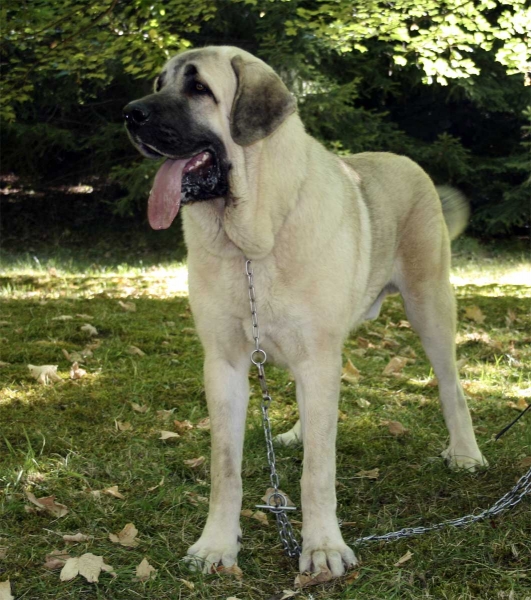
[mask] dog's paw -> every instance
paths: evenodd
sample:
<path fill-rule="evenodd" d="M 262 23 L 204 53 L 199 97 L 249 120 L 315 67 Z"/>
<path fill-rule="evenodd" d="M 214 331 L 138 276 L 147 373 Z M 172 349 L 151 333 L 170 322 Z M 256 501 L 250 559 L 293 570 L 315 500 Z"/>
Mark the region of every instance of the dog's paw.
<path fill-rule="evenodd" d="M 451 470 L 466 470 L 470 472 L 474 472 L 479 469 L 488 467 L 488 462 L 479 450 L 475 451 L 462 451 L 449 447 L 440 454 Z"/>
<path fill-rule="evenodd" d="M 311 546 L 303 544 L 303 548 L 302 553 L 299 559 L 299 568 L 301 573 L 309 572 L 314 573 L 330 571 L 333 577 L 340 577 L 344 574 L 346 570 L 356 565 L 358 562 L 353 551 L 341 540 L 341 542 L 333 543 L 328 543 L 319 547 Z"/>
<path fill-rule="evenodd" d="M 239 536 L 233 543 L 217 538 L 209 538 L 202 536 L 194 545 L 189 548 L 187 554 L 184 559 L 191 571 L 201 571 L 204 573 L 212 573 L 212 567 L 222 565 L 225 567 L 230 567 L 237 564 L 237 555 L 240 548 Z"/>

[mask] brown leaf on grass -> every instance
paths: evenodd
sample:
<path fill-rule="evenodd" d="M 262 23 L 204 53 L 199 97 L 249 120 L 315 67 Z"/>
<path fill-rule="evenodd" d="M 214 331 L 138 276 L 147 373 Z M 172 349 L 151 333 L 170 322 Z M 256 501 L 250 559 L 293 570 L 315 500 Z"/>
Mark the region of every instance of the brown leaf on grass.
<path fill-rule="evenodd" d="M 0 361 L 0 367 L 4 367 L 11 366 L 11 363 L 3 361 Z"/>
<path fill-rule="evenodd" d="M 156 485 L 147 489 L 148 492 L 154 491 L 156 489 L 160 487 L 164 484 L 164 475 L 158 485 Z"/>
<path fill-rule="evenodd" d="M 395 340 L 391 338 L 384 338 L 381 345 L 382 348 L 398 348 L 401 344 Z"/>
<path fill-rule="evenodd" d="M 37 366 L 29 364 L 28 367 L 31 376 L 35 379 L 42 385 L 46 385 L 51 382 L 62 381 L 60 377 L 57 374 L 58 365 L 47 365 Z"/>
<path fill-rule="evenodd" d="M 115 426 L 117 430 L 122 432 L 125 431 L 131 431 L 133 428 L 131 423 L 129 422 L 123 422 L 116 420 L 115 421 Z"/>
<path fill-rule="evenodd" d="M 149 407 L 145 405 L 140 405 L 136 403 L 132 402 L 131 404 L 132 408 L 134 411 L 142 414 L 146 413 L 149 409 Z"/>
<path fill-rule="evenodd" d="M 252 517 L 253 513 L 253 511 L 249 509 L 244 509 L 240 511 L 241 516 L 249 518 Z"/>
<path fill-rule="evenodd" d="M 261 499 L 265 504 L 269 504 L 269 500 L 271 496 L 275 492 L 274 488 L 271 487 L 266 489 L 266 491 L 264 495 Z M 291 507 L 295 506 L 294 504 L 286 493 L 279 489 L 278 492 L 284 496 L 286 500 L 286 506 L 290 506 Z"/>
<path fill-rule="evenodd" d="M 129 312 L 136 312 L 137 308 L 135 304 L 131 302 L 124 302 L 120 300 L 119 302 L 118 300 L 118 304 L 124 311 Z"/>
<path fill-rule="evenodd" d="M 128 347 L 127 352 L 132 355 L 140 356 L 141 357 L 146 356 L 146 353 L 144 352 L 139 348 L 135 346 L 132 345 Z"/>
<path fill-rule="evenodd" d="M 210 428 L 210 419 L 209 417 L 205 417 L 205 418 L 201 420 L 197 423 L 196 428 L 199 429 L 209 430 Z"/>
<path fill-rule="evenodd" d="M 383 375 L 388 376 L 396 373 L 400 373 L 407 363 L 408 359 L 404 357 L 394 356 L 389 362 L 386 366 L 383 371 Z"/>
<path fill-rule="evenodd" d="M 362 470 L 357 473 L 356 472 L 356 477 L 363 478 L 365 478 L 375 480 L 379 478 L 379 468 L 373 468 L 375 469 L 367 470 Z"/>
<path fill-rule="evenodd" d="M 93 538 L 93 536 L 83 534 L 79 532 L 77 534 L 71 535 L 67 534 L 63 535 L 63 540 L 68 543 L 78 543 L 82 542 L 87 541 Z"/>
<path fill-rule="evenodd" d="M 59 550 L 53 550 L 52 552 L 46 555 L 46 559 L 43 567 L 48 569 L 53 570 L 61 568 L 65 565 L 66 561 L 71 558 L 67 552 Z"/>
<path fill-rule="evenodd" d="M 135 539 L 138 533 L 138 531 L 133 523 L 129 523 L 117 534 L 110 533 L 109 538 L 113 543 L 117 543 L 123 546 L 128 547 L 134 547 L 138 546 L 139 542 Z"/>
<path fill-rule="evenodd" d="M 114 485 L 116 486 L 111 486 L 102 490 L 101 489 L 102 493 L 109 495 L 118 499 L 125 500 L 125 496 L 121 493 L 118 490 L 118 486 Z"/>
<path fill-rule="evenodd" d="M 157 571 L 153 566 L 149 564 L 148 560 L 145 557 L 141 562 L 136 568 L 136 578 L 133 580 L 143 582 L 154 578 Z"/>
<path fill-rule="evenodd" d="M 74 317 L 69 315 L 61 315 L 50 319 L 53 321 L 68 321 L 73 320 Z"/>
<path fill-rule="evenodd" d="M 188 589 L 193 590 L 195 589 L 195 585 L 194 583 L 184 579 L 179 579 L 179 581 L 183 583 Z"/>
<path fill-rule="evenodd" d="M 168 410 L 160 410 L 156 411 L 157 417 L 161 419 L 165 419 L 171 417 L 175 409 L 172 409 Z"/>
<path fill-rule="evenodd" d="M 98 332 L 96 328 L 90 324 L 87 323 L 80 327 L 80 330 L 87 333 L 90 336 L 97 336 Z"/>
<path fill-rule="evenodd" d="M 527 409 L 528 405 L 526 400 L 525 397 L 519 397 L 516 403 L 513 402 L 509 402 L 508 405 L 510 407 L 520 411 L 523 411 Z"/>
<path fill-rule="evenodd" d="M 35 505 L 41 509 L 45 510 L 54 516 L 58 518 L 65 516 L 69 512 L 67 507 L 65 505 L 55 502 L 55 496 L 50 496 L 37 499 L 32 492 L 26 491 L 26 497 Z"/>
<path fill-rule="evenodd" d="M 401 328 L 411 328 L 409 321 L 405 320 L 400 320 L 398 324 L 398 327 Z"/>
<path fill-rule="evenodd" d="M 103 557 L 95 555 L 91 553 L 86 553 L 79 557 L 69 558 L 66 562 L 61 572 L 60 577 L 61 581 L 69 581 L 75 578 L 78 574 L 83 576 L 90 583 L 97 583 L 100 575 L 102 571 L 113 572 L 112 566 L 105 564 Z"/>
<path fill-rule="evenodd" d="M 511 327 L 517 319 L 517 316 L 514 310 L 510 309 L 509 308 L 507 314 L 505 318 L 506 325 L 507 327 Z"/>
<path fill-rule="evenodd" d="M 11 585 L 9 580 L 5 581 L 0 582 L 0 600 L 15 600 L 14 596 L 11 593 Z"/>
<path fill-rule="evenodd" d="M 357 343 L 360 348 L 371 349 L 375 348 L 374 344 L 373 344 L 367 339 L 362 337 L 358 337 L 357 339 Z"/>
<path fill-rule="evenodd" d="M 181 436 L 177 433 L 163 430 L 159 432 L 161 437 L 157 438 L 161 440 L 166 440 L 172 438 L 178 438 Z"/>
<path fill-rule="evenodd" d="M 187 430 L 193 429 L 193 424 L 188 420 L 181 421 L 177 420 L 174 420 L 174 424 L 177 430 L 181 433 L 185 432 Z"/>
<path fill-rule="evenodd" d="M 464 317 L 469 320 L 472 320 L 477 323 L 482 324 L 485 320 L 485 316 L 479 307 L 475 305 L 469 306 L 465 309 Z"/>
<path fill-rule="evenodd" d="M 393 566 L 397 567 L 401 566 L 412 558 L 413 554 L 408 550 L 403 556 L 399 558 L 399 559 Z"/>
<path fill-rule="evenodd" d="M 258 521 L 261 525 L 265 526 L 269 526 L 269 523 L 267 514 L 262 511 L 258 510 L 252 515 L 252 518 Z"/>
<path fill-rule="evenodd" d="M 87 372 L 84 369 L 80 368 L 78 362 L 74 362 L 71 367 L 70 374 L 70 379 L 75 380 L 80 379 L 85 376 Z"/>
<path fill-rule="evenodd" d="M 0 560 L 4 560 L 6 558 L 8 549 L 7 547 L 0 547 Z"/>
<path fill-rule="evenodd" d="M 200 457 L 192 459 L 185 460 L 183 461 L 185 465 L 189 466 L 190 468 L 195 469 L 203 465 L 206 459 L 204 456 L 200 456 Z"/>
<path fill-rule="evenodd" d="M 94 318 L 93 316 L 86 314 L 76 314 L 76 317 L 80 318 L 84 320 L 90 320 Z"/>
<path fill-rule="evenodd" d="M 206 497 L 198 494 L 194 492 L 186 491 L 185 490 L 184 494 L 190 502 L 192 505 L 196 506 L 201 503 L 202 504 L 208 504 L 210 500 Z"/>
<path fill-rule="evenodd" d="M 415 359 L 417 358 L 416 352 L 409 346 L 406 346 L 400 350 L 400 354 L 408 358 Z"/>
<path fill-rule="evenodd" d="M 69 353 L 66 349 L 62 349 L 62 353 L 69 362 L 73 363 L 77 362 L 78 363 L 84 362 L 84 359 L 92 357 L 93 355 L 92 351 L 87 347 L 80 351 L 76 351 Z"/>
<path fill-rule="evenodd" d="M 357 398 L 356 400 L 356 404 L 361 408 L 368 408 L 371 404 L 370 402 L 363 398 Z"/>
<path fill-rule="evenodd" d="M 215 565 L 213 564 L 210 568 L 210 573 L 214 574 L 217 573 L 224 575 L 234 576 L 237 580 L 241 581 L 243 578 L 243 573 L 241 569 L 235 564 L 229 567 L 225 567 L 224 565 Z"/>
<path fill-rule="evenodd" d="M 302 589 L 308 587 L 325 583 L 333 579 L 332 573 L 327 567 L 319 572 L 313 573 L 303 573 L 296 576 L 295 580 L 294 585 Z"/>
<path fill-rule="evenodd" d="M 396 421 L 382 421 L 381 424 L 387 426 L 390 433 L 394 436 L 399 437 L 406 434 L 408 431 L 400 422 Z"/>
<path fill-rule="evenodd" d="M 349 359 L 343 369 L 341 379 L 346 381 L 350 383 L 357 383 L 360 377 L 360 372 L 353 364 L 350 359 Z"/>
<path fill-rule="evenodd" d="M 301 593 L 300 591 L 286 590 L 282 590 L 283 595 L 281 596 L 279 600 L 287 600 L 296 596 L 300 594 Z"/>
<path fill-rule="evenodd" d="M 349 585 L 355 582 L 361 573 L 358 571 L 352 571 L 352 572 L 348 574 L 345 578 L 344 582 L 348 585 Z"/>
<path fill-rule="evenodd" d="M 531 456 L 530 456 L 523 458 L 517 465 L 518 467 L 529 468 L 531 467 Z"/>

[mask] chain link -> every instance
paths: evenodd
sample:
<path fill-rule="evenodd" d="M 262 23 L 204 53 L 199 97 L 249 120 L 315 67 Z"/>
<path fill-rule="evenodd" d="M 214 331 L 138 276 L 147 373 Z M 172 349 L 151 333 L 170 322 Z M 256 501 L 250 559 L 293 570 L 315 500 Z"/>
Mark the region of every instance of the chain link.
<path fill-rule="evenodd" d="M 251 354 L 251 361 L 257 368 L 259 382 L 262 394 L 261 411 L 267 451 L 267 457 L 270 470 L 270 481 L 274 492 L 269 496 L 267 505 L 259 505 L 258 507 L 270 510 L 276 517 L 277 527 L 282 544 L 287 555 L 291 558 L 298 558 L 301 552 L 301 548 L 294 534 L 292 526 L 286 514 L 286 510 L 295 510 L 295 508 L 287 506 L 287 500 L 283 493 L 279 491 L 279 478 L 277 473 L 270 419 L 268 410 L 272 400 L 268 390 L 264 368 L 267 358 L 265 351 L 260 348 L 260 335 L 256 305 L 256 294 L 254 284 L 254 275 L 251 260 L 246 260 L 246 273 L 248 280 L 249 299 L 251 308 L 252 330 L 255 347 Z M 521 477 L 513 488 L 489 508 L 475 515 L 471 514 L 455 519 L 446 520 L 430 526 L 407 527 L 397 531 L 381 535 L 372 535 L 356 539 L 352 545 L 362 545 L 368 542 L 377 541 L 383 541 L 387 542 L 422 534 L 449 526 L 462 527 L 499 514 L 514 507 L 523 500 L 524 496 L 531 493 L 531 469 Z"/>

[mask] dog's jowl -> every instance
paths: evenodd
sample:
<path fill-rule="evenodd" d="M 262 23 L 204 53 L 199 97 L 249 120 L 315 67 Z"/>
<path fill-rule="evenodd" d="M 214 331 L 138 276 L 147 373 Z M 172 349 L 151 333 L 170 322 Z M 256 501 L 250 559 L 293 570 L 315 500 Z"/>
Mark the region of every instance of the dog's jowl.
<path fill-rule="evenodd" d="M 455 304 L 449 280 L 450 242 L 465 227 L 469 208 L 458 192 L 447 189 L 440 196 L 424 171 L 408 158 L 386 153 L 365 153 L 345 158 L 336 156 L 307 134 L 298 115 L 295 100 L 273 70 L 257 58 L 236 47 L 210 47 L 186 52 L 170 59 L 156 80 L 154 93 L 127 105 L 123 113 L 132 143 L 148 158 L 166 157 L 155 178 L 148 205 L 148 219 L 155 229 L 169 228 L 181 207 L 188 257 L 190 303 L 205 354 L 204 375 L 212 439 L 210 512 L 201 538 L 187 551 L 192 564 L 208 571 L 212 564 L 234 565 L 241 542 L 240 515 L 242 496 L 241 466 L 248 393 L 249 356 L 253 346 L 245 272 L 245 257 L 253 260 L 261 341 L 268 358 L 290 369 L 296 380 L 300 423 L 280 441 L 302 439 L 304 450 L 301 497 L 303 515 L 301 571 L 328 569 L 337 577 L 357 561 L 352 551 L 343 541 L 336 517 L 335 454 L 342 343 L 349 332 L 365 319 L 376 317 L 386 293 L 398 292 L 402 295 L 408 319 L 420 337 L 438 380 L 441 405 L 451 441 L 443 456 L 451 467 L 471 470 L 487 463 L 478 448 L 455 364 Z"/>

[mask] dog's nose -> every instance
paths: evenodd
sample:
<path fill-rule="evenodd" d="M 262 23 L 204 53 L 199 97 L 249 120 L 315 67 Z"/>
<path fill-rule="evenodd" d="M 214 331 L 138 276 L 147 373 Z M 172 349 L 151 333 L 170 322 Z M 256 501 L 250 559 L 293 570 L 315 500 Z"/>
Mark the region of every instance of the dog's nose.
<path fill-rule="evenodd" d="M 125 121 L 127 125 L 133 125 L 140 126 L 145 124 L 148 120 L 150 116 L 150 112 L 147 106 L 140 102 L 136 101 L 128 104 L 123 110 L 123 116 Z"/>

